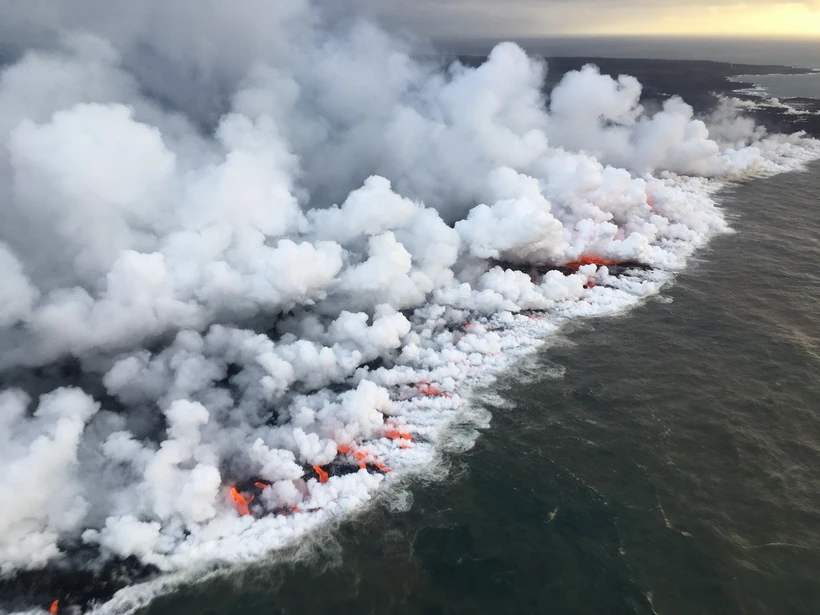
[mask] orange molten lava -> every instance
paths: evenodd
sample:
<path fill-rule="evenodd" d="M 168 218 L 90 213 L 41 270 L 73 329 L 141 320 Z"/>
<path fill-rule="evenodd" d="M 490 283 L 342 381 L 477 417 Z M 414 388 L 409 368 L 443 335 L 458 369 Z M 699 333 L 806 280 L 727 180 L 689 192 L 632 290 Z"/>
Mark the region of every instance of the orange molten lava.
<path fill-rule="evenodd" d="M 358 463 L 360 469 L 364 469 L 366 468 L 366 464 L 364 460 L 367 456 L 366 452 L 358 451 L 354 453 L 355 458 L 359 461 L 359 465 Z"/>
<path fill-rule="evenodd" d="M 248 499 L 238 492 L 236 488 L 232 487 L 230 491 L 230 495 L 234 501 L 237 512 L 241 515 L 244 516 L 250 515 L 249 504 L 253 501 L 254 497 L 252 496 Z"/>
<path fill-rule="evenodd" d="M 651 208 L 653 208 L 655 205 L 654 199 L 649 195 L 647 195 L 646 199 L 647 205 Z"/>
<path fill-rule="evenodd" d="M 337 445 L 338 453 L 352 455 L 358 462 L 359 469 L 367 469 L 367 461 L 373 457 L 366 451 L 360 450 L 354 450 L 353 445 Z M 384 472 L 390 472 L 390 469 L 376 461 L 371 461 L 372 465 Z M 409 434 L 403 434 L 402 437 L 406 437 L 412 440 Z M 407 443 L 402 443 L 401 448 L 407 448 Z M 314 466 L 314 470 L 317 470 L 317 475 L 321 469 Z M 321 480 L 321 474 L 320 476 L 320 482 L 326 482 Z"/>
<path fill-rule="evenodd" d="M 317 475 L 320 483 L 327 483 L 329 479 L 329 474 L 319 466 L 314 465 L 313 468 Z"/>
<path fill-rule="evenodd" d="M 52 614 L 57 614 L 59 609 L 59 600 L 55 600 L 50 606 L 49 609 L 49 613 Z"/>
<path fill-rule="evenodd" d="M 417 388 L 420 394 L 427 396 L 444 397 L 449 398 L 453 396 L 448 393 L 442 391 L 436 387 L 426 383 L 420 383 Z"/>
<path fill-rule="evenodd" d="M 563 265 L 563 267 L 572 270 L 573 272 L 577 272 L 581 266 L 590 265 L 602 266 L 617 265 L 623 263 L 619 261 L 608 259 L 595 255 L 586 255 L 580 257 L 578 260 L 572 261 Z"/>
<path fill-rule="evenodd" d="M 359 451 L 355 451 L 352 445 L 337 445 L 337 449 L 340 454 L 353 455 L 359 462 L 359 468 L 365 468 L 366 466 L 363 461 L 367 455 L 365 452 Z"/>
<path fill-rule="evenodd" d="M 260 489 L 264 489 L 263 490 L 269 486 L 268 484 L 261 482 L 255 482 L 254 485 Z"/>
<path fill-rule="evenodd" d="M 387 430 L 386 430 L 384 435 L 388 438 L 394 440 L 403 439 L 412 441 L 413 439 L 410 433 L 402 431 L 396 428 L 392 428 Z"/>

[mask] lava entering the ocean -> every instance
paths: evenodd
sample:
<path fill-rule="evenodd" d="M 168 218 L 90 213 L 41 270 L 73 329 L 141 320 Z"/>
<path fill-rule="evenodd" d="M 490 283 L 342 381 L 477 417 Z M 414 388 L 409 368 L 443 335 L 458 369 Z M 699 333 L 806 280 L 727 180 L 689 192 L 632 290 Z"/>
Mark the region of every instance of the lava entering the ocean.
<path fill-rule="evenodd" d="M 319 466 L 314 464 L 313 469 L 317 475 L 319 482 L 323 484 L 327 483 L 329 479 L 328 473 Z"/>
<path fill-rule="evenodd" d="M 582 266 L 588 265 L 605 266 L 622 265 L 626 264 L 626 261 L 621 261 L 603 258 L 603 257 L 595 255 L 584 255 L 573 261 L 563 264 L 561 267 L 576 273 Z"/>
<path fill-rule="evenodd" d="M 431 397 L 440 397 L 451 398 L 452 395 L 443 391 L 436 387 L 427 383 L 420 383 L 417 388 L 419 393 L 424 396 Z"/>
<path fill-rule="evenodd" d="M 231 487 L 230 494 L 235 504 L 236 509 L 239 514 L 243 516 L 251 515 L 249 504 L 253 501 L 255 496 L 251 496 L 250 498 L 245 498 L 235 487 Z"/>

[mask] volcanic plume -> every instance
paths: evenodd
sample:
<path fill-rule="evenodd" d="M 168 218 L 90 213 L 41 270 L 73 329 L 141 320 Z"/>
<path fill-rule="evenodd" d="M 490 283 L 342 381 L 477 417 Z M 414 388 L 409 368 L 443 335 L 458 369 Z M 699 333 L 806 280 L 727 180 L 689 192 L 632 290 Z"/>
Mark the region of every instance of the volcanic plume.
<path fill-rule="evenodd" d="M 433 462 L 446 426 L 469 411 L 466 394 L 573 318 L 611 314 L 657 292 L 710 237 L 730 229 L 711 196 L 725 181 L 795 169 L 820 154 L 819 144 L 800 135 L 769 135 L 724 107 L 712 118 L 696 118 L 687 103 L 674 97 L 652 114 L 640 105 L 641 85 L 631 77 L 610 78 L 592 66 L 567 74 L 548 96 L 542 89 L 547 65 L 510 43 L 498 45 L 480 67 L 417 58 L 411 45 L 361 16 L 329 19 L 323 3 L 300 0 L 138 2 L 82 0 L 57 7 L 33 0 L 4 4 L 1 31 L 11 51 L 0 77 L 0 361 L 4 381 L 0 402 L 0 580 L 87 565 L 95 571 L 126 561 L 146 575 L 251 560 L 289 544 L 328 519 L 362 509 L 382 485 L 395 485 Z M 58 605 L 85 605 L 76 592 Z"/>

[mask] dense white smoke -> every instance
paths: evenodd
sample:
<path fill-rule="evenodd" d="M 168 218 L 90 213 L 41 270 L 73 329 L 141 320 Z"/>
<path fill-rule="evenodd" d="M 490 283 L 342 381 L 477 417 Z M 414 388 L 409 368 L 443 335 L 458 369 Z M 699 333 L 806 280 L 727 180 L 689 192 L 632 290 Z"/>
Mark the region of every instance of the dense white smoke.
<path fill-rule="evenodd" d="M 99 381 L 107 396 L 62 387 L 35 401 L 16 387 L 0 392 L 0 575 L 43 566 L 77 544 L 98 545 L 102 557 L 131 555 L 165 570 L 258 558 L 331 518 L 362 506 L 379 486 L 432 463 L 443 428 L 462 410 L 465 390 L 532 348 L 567 318 L 612 313 L 653 294 L 710 236 L 729 229 L 710 196 L 726 180 L 793 169 L 820 154 L 815 140 L 766 134 L 726 103 L 704 121 L 678 98 L 651 115 L 639 105 L 641 86 L 633 77 L 606 77 L 590 66 L 567 75 L 548 97 L 542 90 L 546 66 L 511 43 L 498 46 L 478 69 L 415 60 L 404 44 L 362 19 L 329 20 L 320 5 L 303 0 L 77 2 L 63 13 L 48 2 L 2 3 L 8 41 L 21 43 L 0 75 L 0 361 L 3 370 L 42 366 L 70 356 L 79 360 L 86 378 Z M 617 276 L 604 264 L 625 261 L 652 267 Z M 232 497 L 230 487 L 258 482 Z"/>

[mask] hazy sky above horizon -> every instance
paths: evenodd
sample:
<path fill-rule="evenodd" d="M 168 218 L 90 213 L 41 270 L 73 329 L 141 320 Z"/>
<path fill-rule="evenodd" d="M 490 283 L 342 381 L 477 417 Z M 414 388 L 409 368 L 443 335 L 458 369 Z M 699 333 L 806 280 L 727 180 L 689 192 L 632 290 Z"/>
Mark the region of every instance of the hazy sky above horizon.
<path fill-rule="evenodd" d="M 490 36 L 499 34 L 521 36 L 546 35 L 634 35 L 820 37 L 820 0 L 788 2 L 756 0 L 737 2 L 733 0 L 402 0 L 398 2 L 379 0 L 363 0 L 367 4 L 390 19 L 433 36 Z"/>

